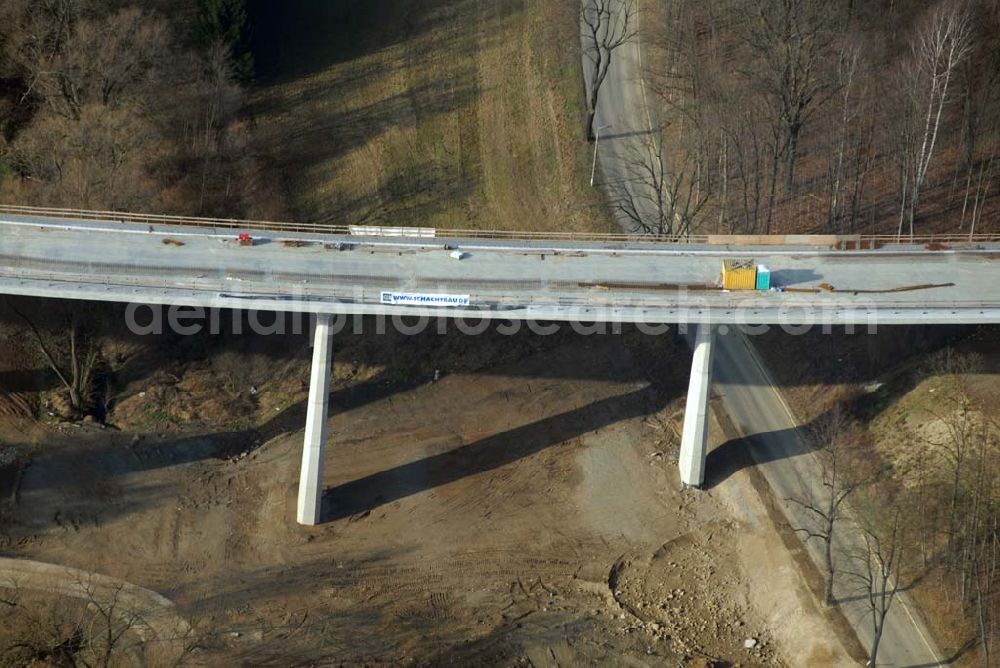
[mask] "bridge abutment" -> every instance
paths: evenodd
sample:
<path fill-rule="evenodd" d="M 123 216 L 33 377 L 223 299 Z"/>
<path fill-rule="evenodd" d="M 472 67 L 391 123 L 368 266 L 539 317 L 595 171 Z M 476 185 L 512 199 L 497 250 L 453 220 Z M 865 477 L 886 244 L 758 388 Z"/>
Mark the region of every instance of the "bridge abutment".
<path fill-rule="evenodd" d="M 329 395 L 332 357 L 332 315 L 320 314 L 317 318 L 313 344 L 313 356 L 298 494 L 297 521 L 303 525 L 318 525 L 321 519 L 323 488 L 323 469 L 327 432 Z"/>
<path fill-rule="evenodd" d="M 706 324 L 697 326 L 692 366 L 689 384 L 679 459 L 681 481 L 685 486 L 699 487 L 703 485 L 705 477 L 709 416 L 709 405 L 712 377 L 713 349 L 715 344 L 716 328 Z"/>

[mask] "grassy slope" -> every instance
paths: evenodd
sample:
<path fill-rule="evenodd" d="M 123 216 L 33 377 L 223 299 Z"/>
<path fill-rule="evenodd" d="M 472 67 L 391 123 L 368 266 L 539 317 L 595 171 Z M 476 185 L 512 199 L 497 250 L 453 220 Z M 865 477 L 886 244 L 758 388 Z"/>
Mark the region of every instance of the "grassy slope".
<path fill-rule="evenodd" d="M 964 387 L 972 402 L 973 420 L 994 420 L 997 400 L 1000 395 L 1000 357 L 995 340 L 983 341 L 974 337 L 958 347 L 959 351 L 970 350 L 980 353 L 983 342 L 991 350 L 984 355 L 981 373 L 963 376 L 915 374 L 914 388 L 895 395 L 890 382 L 886 407 L 869 423 L 868 430 L 877 446 L 877 453 L 884 461 L 891 462 L 897 471 L 911 470 L 921 461 L 933 461 L 942 456 L 928 443 L 948 441 L 948 428 L 944 420 L 956 415 L 958 408 L 954 402 L 958 386 Z M 978 637 L 973 610 L 964 610 L 955 599 L 954 583 L 940 570 L 932 569 L 911 589 L 926 617 L 932 621 L 939 643 L 948 654 L 959 649 L 967 642 Z M 958 665 L 982 665 L 980 647 L 977 641 Z M 948 466 L 942 459 L 936 476 L 931 475 L 930 484 L 948 487 Z M 919 506 L 906 512 L 935 512 L 944 521 L 948 509 L 942 502 L 940 506 Z M 914 496 L 923 494 L 918 476 L 912 475 L 899 480 L 900 484 L 912 488 Z M 883 501 L 863 493 L 855 505 L 876 507 Z M 917 552 L 919 536 L 911 534 L 907 543 L 912 555 Z"/>
<path fill-rule="evenodd" d="M 911 469 L 917 461 L 933 456 L 927 445 L 912 435 L 935 441 L 945 440 L 946 434 L 940 417 L 951 414 L 955 408 L 945 397 L 955 398 L 959 383 L 968 391 L 974 411 L 994 420 L 1000 394 L 1000 339 L 994 326 L 975 328 L 881 328 L 879 336 L 851 335 L 793 337 L 777 333 L 756 341 L 783 393 L 801 422 L 805 424 L 829 408 L 836 400 L 849 396 L 874 380 L 885 383 L 879 390 L 858 398 L 856 406 L 863 418 L 859 423 L 870 437 L 879 458 L 895 467 L 895 483 L 913 489 L 920 481 L 900 474 Z M 944 586 L 940 571 L 932 571 L 911 589 L 946 655 L 958 650 L 974 633 L 971 618 L 963 615 Z M 957 354 L 975 353 L 983 362 L 979 373 L 963 376 L 936 375 L 925 367 L 930 353 L 947 345 Z M 882 488 L 854 495 L 851 506 L 862 516 L 873 518 L 886 509 Z M 959 665 L 977 665 L 975 645 Z M 917 552 L 917 537 L 910 535 L 907 540 L 911 558 Z"/>
<path fill-rule="evenodd" d="M 257 148 L 272 179 L 277 179 L 283 202 L 260 202 L 254 215 L 289 217 L 301 221 L 493 229 L 612 231 L 601 198 L 587 186 L 588 146 L 581 138 L 581 86 L 575 6 L 563 0 L 387 0 L 267 3 L 262 0 L 252 4 L 256 23 L 256 55 L 262 82 L 253 93 L 251 109 L 256 125 Z"/>

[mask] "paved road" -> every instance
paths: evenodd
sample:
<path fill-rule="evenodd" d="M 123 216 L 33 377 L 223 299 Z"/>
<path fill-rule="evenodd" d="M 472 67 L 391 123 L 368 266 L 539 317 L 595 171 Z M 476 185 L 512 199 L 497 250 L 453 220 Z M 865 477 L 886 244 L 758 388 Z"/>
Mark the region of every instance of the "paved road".
<path fill-rule="evenodd" d="M 821 475 L 814 455 L 807 451 L 793 417 L 746 336 L 736 330 L 718 338 L 714 388 L 721 397 L 727 413 L 750 447 L 750 452 L 772 489 L 786 516 L 792 526 L 809 526 L 806 514 L 801 508 L 783 501 L 792 496 L 803 497 L 803 489 L 822 490 Z M 919 617 L 909 596 L 901 591 L 888 618 L 879 653 L 879 665 L 904 666 L 923 666 L 940 665 L 940 653 Z M 854 627 L 863 645 L 867 648 L 872 637 L 867 605 L 857 597 L 865 595 L 849 577 L 835 580 L 835 597 L 841 601 L 841 609 Z M 860 532 L 846 521 L 838 525 L 835 548 L 838 555 L 858 553 L 863 547 Z M 822 542 L 809 540 L 806 547 L 822 573 Z M 836 556 L 838 567 L 843 568 L 849 561 L 844 557 Z M 724 468 L 726 463 L 710 457 L 710 464 Z"/>
<path fill-rule="evenodd" d="M 656 214 L 643 184 L 635 179 L 634 164 L 637 156 L 643 155 L 652 136 L 652 117 L 643 76 L 644 61 L 640 41 L 634 40 L 623 45 L 613 53 L 610 70 L 601 90 L 595 120 L 595 127 L 610 126 L 600 132 L 598 155 L 600 166 L 596 185 L 605 189 L 616 220 L 626 232 L 635 231 L 635 224 L 618 209 L 617 204 L 624 196 L 632 200 L 639 209 L 638 213 L 647 220 L 655 220 Z M 584 47 L 583 56 L 583 72 L 591 72 L 593 67 Z M 641 12 L 635 16 L 634 27 L 639 30 L 644 18 Z"/>
<path fill-rule="evenodd" d="M 716 373 L 714 387 L 720 393 L 725 411 L 751 445 L 751 452 L 778 499 L 800 494 L 807 489 L 822 490 L 821 473 L 813 455 L 805 452 L 795 421 L 746 337 L 736 330 L 718 338 L 715 365 Z M 635 188 L 628 157 L 650 126 L 650 113 L 642 78 L 641 44 L 637 40 L 615 53 L 598 108 L 598 124 L 614 124 L 609 138 L 600 145 L 601 167 L 609 198 L 613 204 L 619 195 L 620 183 Z M 887 622 L 880 650 L 880 665 L 907 666 L 939 665 L 939 653 L 906 593 L 901 593 Z M 843 610 L 866 649 L 873 635 L 864 600 L 854 600 L 860 592 L 848 582 L 837 582 L 834 595 L 844 600 Z M 857 532 L 841 526 L 838 549 L 844 553 L 859 549 L 861 538 Z M 783 509 L 792 524 L 804 525 L 801 508 L 783 502 Z M 807 546 L 816 564 L 822 564 L 821 544 L 813 541 Z M 857 278 L 870 276 L 866 267 L 852 268 Z M 618 213 L 618 222 L 629 231 L 629 221 Z M 982 280 L 978 286 L 970 286 L 969 290 L 978 291 L 982 286 Z M 589 71 L 589 63 L 584 58 L 585 71 Z M 645 211 L 646 216 L 654 216 L 654 211 Z M 710 461 L 710 465 L 719 466 L 719 461 Z"/>

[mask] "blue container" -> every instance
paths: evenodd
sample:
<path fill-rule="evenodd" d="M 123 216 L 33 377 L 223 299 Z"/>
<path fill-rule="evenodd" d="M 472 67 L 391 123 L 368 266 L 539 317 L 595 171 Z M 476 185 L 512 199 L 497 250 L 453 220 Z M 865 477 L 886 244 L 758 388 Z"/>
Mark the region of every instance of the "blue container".
<path fill-rule="evenodd" d="M 756 289 L 766 291 L 771 289 L 771 272 L 765 265 L 758 265 L 757 270 L 756 285 Z"/>

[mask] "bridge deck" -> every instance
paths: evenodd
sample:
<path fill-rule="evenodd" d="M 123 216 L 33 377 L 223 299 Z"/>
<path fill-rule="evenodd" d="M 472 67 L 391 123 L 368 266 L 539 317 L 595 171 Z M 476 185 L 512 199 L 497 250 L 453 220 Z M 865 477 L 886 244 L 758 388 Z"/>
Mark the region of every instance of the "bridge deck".
<path fill-rule="evenodd" d="M 850 251 L 808 246 L 725 247 L 716 245 L 562 241 L 368 237 L 286 232 L 254 232 L 255 246 L 240 246 L 234 230 L 11 215 L 0 216 L 0 293 L 79 299 L 292 311 L 405 314 L 551 320 L 748 323 L 957 323 L 1000 322 L 1000 244 L 983 243 L 950 250 L 927 251 L 923 246 L 893 245 L 876 250 Z M 726 292 L 716 288 L 723 257 L 752 257 L 772 270 L 772 284 L 786 289 L 782 292 Z M 470 296 L 468 307 L 382 304 L 382 291 Z M 454 249 L 464 254 L 461 260 L 452 257 Z"/>

